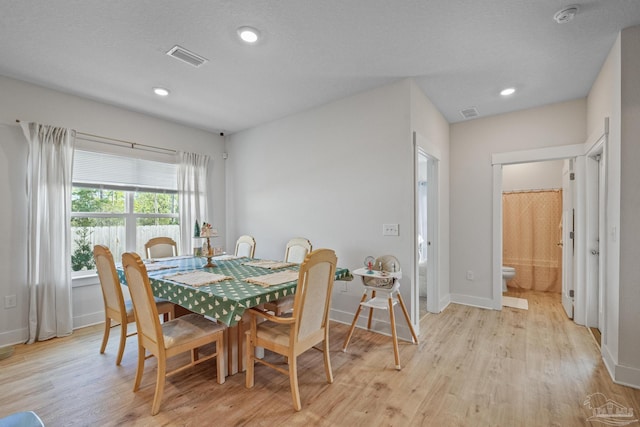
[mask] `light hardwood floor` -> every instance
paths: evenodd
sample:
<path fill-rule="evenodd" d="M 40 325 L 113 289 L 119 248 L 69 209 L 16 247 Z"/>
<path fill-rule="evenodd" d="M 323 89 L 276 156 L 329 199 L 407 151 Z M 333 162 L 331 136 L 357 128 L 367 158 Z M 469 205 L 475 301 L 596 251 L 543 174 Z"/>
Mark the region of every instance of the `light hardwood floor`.
<path fill-rule="evenodd" d="M 155 379 L 155 359 L 148 360 L 140 392 L 132 393 L 136 364 L 136 338 L 129 338 L 121 366 L 114 366 L 118 332 L 115 327 L 105 355 L 99 354 L 102 327 L 98 325 L 77 331 L 70 337 L 16 347 L 14 356 L 0 362 L 0 416 L 23 410 L 35 410 L 47 426 L 148 426 L 174 425 L 205 426 L 262 425 L 385 426 L 585 426 L 591 411 L 582 404 L 588 395 L 599 392 L 640 414 L 640 391 L 612 383 L 589 330 L 566 319 L 557 295 L 530 292 L 525 294 L 511 294 L 529 299 L 529 311 L 505 308 L 500 312 L 452 304 L 442 314 L 425 316 L 421 323 L 420 345 L 400 342 L 402 371 L 395 371 L 390 338 L 358 329 L 351 340 L 348 353 L 343 353 L 340 347 L 349 326 L 333 323 L 331 331 L 331 357 L 335 381 L 330 385 L 326 383 L 320 352 L 311 351 L 300 357 L 300 390 L 303 408 L 298 414 L 293 410 L 287 377 L 267 368 L 256 366 L 256 387 L 245 390 L 243 373 L 229 377 L 224 385 L 218 385 L 215 379 L 215 361 L 208 362 L 168 379 L 160 414 L 150 416 Z"/>

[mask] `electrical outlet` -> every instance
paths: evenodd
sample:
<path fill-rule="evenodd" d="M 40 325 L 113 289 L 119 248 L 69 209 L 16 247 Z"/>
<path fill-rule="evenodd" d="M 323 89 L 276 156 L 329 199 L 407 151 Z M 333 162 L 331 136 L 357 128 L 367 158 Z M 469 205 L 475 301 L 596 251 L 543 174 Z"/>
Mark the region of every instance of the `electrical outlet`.
<path fill-rule="evenodd" d="M 399 225 L 397 224 L 383 224 L 383 235 L 386 236 L 399 236 Z"/>
<path fill-rule="evenodd" d="M 16 295 L 8 295 L 10 296 L 5 296 L 5 300 L 4 307 L 5 309 L 12 308 L 16 307 L 17 305 Z"/>
<path fill-rule="evenodd" d="M 474 280 L 474 272 L 472 270 L 468 270 L 466 274 L 466 276 L 467 280 L 472 281 Z"/>
<path fill-rule="evenodd" d="M 345 281 L 340 281 L 339 283 L 341 284 L 340 289 L 339 287 L 340 292 L 346 293 L 348 289 L 347 288 L 347 282 Z"/>

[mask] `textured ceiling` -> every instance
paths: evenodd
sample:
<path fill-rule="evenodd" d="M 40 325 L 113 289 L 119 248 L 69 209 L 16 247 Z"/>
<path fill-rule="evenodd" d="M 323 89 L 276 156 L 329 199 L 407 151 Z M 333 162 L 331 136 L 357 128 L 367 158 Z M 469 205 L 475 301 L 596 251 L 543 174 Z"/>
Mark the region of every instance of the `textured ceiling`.
<path fill-rule="evenodd" d="M 640 24 L 640 0 L 581 0 L 573 2 L 554 0 L 249 0 L 71 0 L 63 1 L 29 0 L 0 0 L 0 74 L 216 132 L 232 133 L 403 78 L 412 77 L 450 123 L 464 120 L 458 111 L 474 105 L 482 117 L 586 96 L 620 29 Z M 177 44 L 210 60 L 197 69 L 164 54 Z M 250 47 L 237 40 L 236 29 L 246 24 L 260 29 L 264 39 Z M 572 22 L 560 25 L 552 19 L 556 11 L 570 4 L 579 4 L 580 11 Z M 171 89 L 171 96 L 159 99 L 150 89 L 159 85 Z M 498 96 L 499 89 L 513 85 L 519 91 L 507 99 Z"/>

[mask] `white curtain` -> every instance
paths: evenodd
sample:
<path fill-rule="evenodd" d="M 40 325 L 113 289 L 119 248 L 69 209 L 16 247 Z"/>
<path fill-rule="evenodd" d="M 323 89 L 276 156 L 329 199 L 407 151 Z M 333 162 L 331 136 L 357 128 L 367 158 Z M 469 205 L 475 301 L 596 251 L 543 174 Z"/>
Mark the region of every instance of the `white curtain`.
<path fill-rule="evenodd" d="M 27 283 L 29 287 L 29 343 L 72 334 L 71 273 L 71 235 L 70 228 L 73 154 L 75 134 L 71 129 L 60 128 L 34 123 L 21 123 L 22 128 L 29 145 L 27 177 L 28 206 L 27 255 Z"/>
<path fill-rule="evenodd" d="M 212 219 L 208 217 L 206 188 L 208 165 L 211 157 L 202 154 L 179 152 L 178 185 L 180 222 L 180 233 L 181 237 L 180 246 L 180 254 L 184 255 L 193 253 L 193 238 L 195 221 L 197 220 L 201 225 L 204 220 L 211 223 Z"/>

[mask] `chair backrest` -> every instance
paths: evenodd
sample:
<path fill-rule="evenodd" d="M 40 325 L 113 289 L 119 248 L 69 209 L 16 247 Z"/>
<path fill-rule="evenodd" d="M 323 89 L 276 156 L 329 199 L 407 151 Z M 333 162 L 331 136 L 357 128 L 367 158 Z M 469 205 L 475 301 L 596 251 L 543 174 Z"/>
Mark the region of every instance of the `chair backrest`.
<path fill-rule="evenodd" d="M 177 256 L 177 244 L 172 238 L 168 237 L 157 237 L 149 240 L 145 245 L 146 257 L 149 258 L 159 258 Z"/>
<path fill-rule="evenodd" d="M 386 272 L 400 272 L 401 270 L 400 264 L 398 260 L 395 256 L 391 255 L 384 255 L 377 258 L 373 266 L 373 270 L 378 271 L 382 270 Z M 395 280 L 392 278 L 383 278 L 385 279 L 367 277 L 363 277 L 363 281 L 365 285 L 375 286 L 377 287 L 385 284 L 391 285 Z"/>
<path fill-rule="evenodd" d="M 93 251 L 94 258 L 96 265 L 97 272 L 101 286 L 105 307 L 105 311 L 111 310 L 116 311 L 122 316 L 126 317 L 126 312 L 124 300 L 120 282 L 117 273 L 113 256 L 108 247 L 101 245 L 95 245 Z"/>
<path fill-rule="evenodd" d="M 243 235 L 238 238 L 236 243 L 235 252 L 235 256 L 253 258 L 255 253 L 255 247 L 256 243 L 254 237 L 247 235 Z"/>
<path fill-rule="evenodd" d="M 140 257 L 135 253 L 130 252 L 122 254 L 122 261 L 128 288 L 130 292 L 135 314 L 137 327 L 138 337 L 144 344 L 145 348 L 153 348 L 160 349 L 164 348 L 163 336 L 157 308 L 147 272 L 146 268 Z"/>
<path fill-rule="evenodd" d="M 305 347 L 312 346 L 326 337 L 332 290 L 335 278 L 337 259 L 334 251 L 329 249 L 320 249 L 308 253 L 300 267 L 298 283 L 296 290 L 293 311 L 295 319 L 295 341 L 301 343 Z"/>
<path fill-rule="evenodd" d="M 284 262 L 292 262 L 300 264 L 305 260 L 306 255 L 312 251 L 312 246 L 311 242 L 307 238 L 293 238 L 288 242 L 286 246 L 285 257 Z"/>

